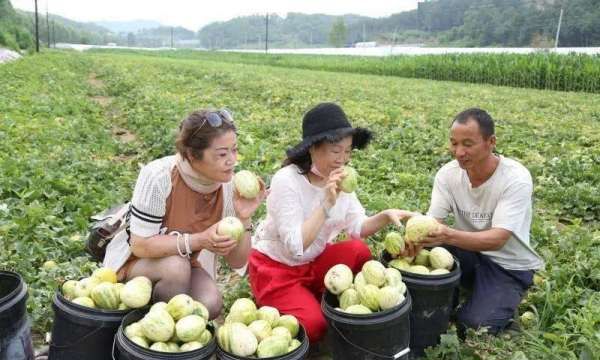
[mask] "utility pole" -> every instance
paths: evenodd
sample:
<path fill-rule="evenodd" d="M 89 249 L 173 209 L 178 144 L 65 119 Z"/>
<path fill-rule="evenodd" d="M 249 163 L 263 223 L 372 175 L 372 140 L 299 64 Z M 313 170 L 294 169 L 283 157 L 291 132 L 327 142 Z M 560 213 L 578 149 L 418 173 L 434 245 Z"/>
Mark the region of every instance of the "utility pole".
<path fill-rule="evenodd" d="M 56 43 L 55 26 L 55 20 L 53 20 L 52 27 L 52 36 L 54 47 L 55 49 L 56 47 Z"/>
<path fill-rule="evenodd" d="M 363 23 L 362 32 L 362 41 L 365 42 L 366 40 L 366 27 L 365 23 Z"/>
<path fill-rule="evenodd" d="M 38 1 L 36 0 L 34 0 L 35 4 L 35 25 L 36 43 L 36 52 L 39 53 L 39 32 L 38 13 Z"/>
<path fill-rule="evenodd" d="M 171 27 L 171 48 L 173 48 L 173 35 L 174 31 L 173 27 Z"/>
<path fill-rule="evenodd" d="M 269 15 L 267 12 L 266 17 L 266 27 L 265 44 L 265 53 L 268 53 L 268 46 L 269 24 Z"/>
<path fill-rule="evenodd" d="M 46 13 L 47 31 L 47 40 L 48 48 L 52 47 L 51 46 L 50 37 L 50 30 L 49 19 L 48 4 L 48 0 L 46 3 Z"/>
<path fill-rule="evenodd" d="M 562 20 L 563 14 L 563 8 L 561 7 L 559 19 L 558 25 L 555 42 L 555 48 L 557 48 L 558 47 L 560 31 L 561 27 Z"/>
<path fill-rule="evenodd" d="M 393 48 L 396 43 L 397 32 L 398 28 L 396 27 L 394 30 L 392 38 L 392 43 L 390 47 L 390 55 L 393 55 Z"/>

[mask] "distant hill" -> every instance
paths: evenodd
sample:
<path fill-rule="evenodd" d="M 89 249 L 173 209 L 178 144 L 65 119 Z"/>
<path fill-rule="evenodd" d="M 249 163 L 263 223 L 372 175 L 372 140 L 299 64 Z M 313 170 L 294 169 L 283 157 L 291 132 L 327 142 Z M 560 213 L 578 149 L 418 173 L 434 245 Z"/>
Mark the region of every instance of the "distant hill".
<path fill-rule="evenodd" d="M 596 0 L 438 0 L 419 2 L 418 9 L 395 14 L 387 17 L 375 18 L 350 14 L 341 16 L 318 14 L 289 13 L 284 17 L 274 14 L 269 17 L 269 47 L 288 48 L 333 46 L 329 43 L 333 37 L 337 46 L 350 46 L 358 42 L 376 42 L 380 44 L 411 44 L 420 43 L 432 46 L 522 46 L 553 47 L 561 6 L 564 11 L 559 42 L 559 46 L 600 46 L 600 6 Z M 264 48 L 265 36 L 265 15 L 255 15 L 239 17 L 226 21 L 211 23 L 194 32 L 181 27 L 169 27 L 152 20 L 79 22 L 50 14 L 50 24 L 47 24 L 45 14 L 40 15 L 40 37 L 42 45 L 47 43 L 49 27 L 52 41 L 91 44 L 114 44 L 128 46 L 157 47 L 167 46 L 217 49 L 230 48 Z M 33 15 L 29 12 L 15 11 L 8 0 L 0 0 L 0 45 L 15 49 L 32 47 L 33 42 Z M 334 27 L 336 36 L 332 37 Z"/>
<path fill-rule="evenodd" d="M 103 34 L 107 34 L 112 32 L 109 28 L 89 22 L 81 22 L 72 20 L 58 15 L 51 14 L 49 15 L 50 21 L 54 20 L 66 26 L 83 31 L 93 32 L 97 32 Z M 33 18 L 34 14 L 35 13 L 29 12 L 26 13 Z M 45 17 L 45 14 L 41 14 L 41 17 Z"/>
<path fill-rule="evenodd" d="M 163 26 L 162 24 L 156 21 L 150 20 L 133 20 L 129 21 L 97 21 L 93 22 L 93 23 L 109 30 L 116 33 L 127 33 L 132 32 L 134 33 L 140 30 L 146 29 L 157 28 Z"/>
<path fill-rule="evenodd" d="M 30 48 L 33 44 L 30 25 L 26 19 L 20 16 L 18 16 L 9 0 L 0 0 L 0 46 L 6 47 L 14 50 Z"/>
<path fill-rule="evenodd" d="M 327 44 L 329 33 L 335 21 L 339 16 L 319 14 L 288 13 L 286 17 L 281 17 L 275 14 L 269 16 L 269 41 L 273 47 L 289 47 L 322 46 Z M 253 15 L 251 16 L 238 17 L 224 22 L 215 22 L 205 26 L 197 33 L 203 47 L 211 48 L 242 48 L 264 46 L 265 34 L 265 15 Z M 370 19 L 369 17 L 354 15 L 342 15 L 345 25 L 350 26 Z"/>
<path fill-rule="evenodd" d="M 108 29 L 92 23 L 82 22 L 75 21 L 58 15 L 48 14 L 49 25 L 46 21 L 46 14 L 39 14 L 39 23 L 40 41 L 42 46 L 47 46 L 48 36 L 48 29 L 50 32 L 50 39 L 51 43 L 60 42 L 90 44 L 105 44 L 111 42 L 119 42 L 118 35 L 114 34 Z M 26 21 L 30 26 L 32 36 L 34 36 L 34 13 L 20 10 L 16 10 L 17 14 L 21 17 L 26 19 Z"/>
<path fill-rule="evenodd" d="M 345 44 L 350 45 L 357 42 L 400 43 L 425 43 L 429 45 L 462 46 L 536 46 L 544 47 L 553 46 L 561 6 L 564 11 L 559 42 L 560 46 L 600 46 L 600 7 L 597 0 L 438 0 L 419 3 L 418 9 L 380 18 L 372 18 L 354 15 L 342 15 L 345 26 Z M 340 17 L 331 15 L 290 13 L 284 18 L 272 14 L 269 24 L 269 41 L 272 47 L 318 47 L 327 46 L 334 21 Z M 203 47 L 210 48 L 263 48 L 265 38 L 265 15 L 237 17 L 229 21 L 212 23 L 200 29 L 198 36 Z"/>

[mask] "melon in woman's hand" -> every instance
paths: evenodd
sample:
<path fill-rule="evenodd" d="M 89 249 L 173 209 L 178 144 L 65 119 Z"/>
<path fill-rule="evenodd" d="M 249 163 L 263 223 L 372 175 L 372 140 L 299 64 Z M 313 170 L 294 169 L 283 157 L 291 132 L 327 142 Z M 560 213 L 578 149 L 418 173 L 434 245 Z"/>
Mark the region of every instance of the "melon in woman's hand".
<path fill-rule="evenodd" d="M 250 199 L 254 199 L 259 194 L 260 190 L 260 184 L 258 178 L 255 174 L 247 170 L 243 170 L 236 173 L 233 180 L 235 187 L 238 192 L 243 198 Z"/>
<path fill-rule="evenodd" d="M 344 169 L 345 176 L 342 180 L 340 184 L 340 188 L 343 192 L 350 193 L 354 192 L 358 186 L 358 174 L 355 169 L 349 166 L 345 166 Z"/>
<path fill-rule="evenodd" d="M 238 218 L 229 216 L 231 217 L 226 217 L 221 220 L 218 224 L 217 229 L 217 234 L 227 236 L 239 242 L 243 237 L 245 229 L 243 224 Z"/>

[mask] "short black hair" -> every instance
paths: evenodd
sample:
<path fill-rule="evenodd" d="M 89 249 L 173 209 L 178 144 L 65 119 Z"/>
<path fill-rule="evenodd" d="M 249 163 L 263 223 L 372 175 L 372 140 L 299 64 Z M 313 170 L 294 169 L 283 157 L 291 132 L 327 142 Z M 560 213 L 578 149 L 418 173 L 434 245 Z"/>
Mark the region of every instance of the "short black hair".
<path fill-rule="evenodd" d="M 495 134 L 495 126 L 494 121 L 490 115 L 484 110 L 477 108 L 470 108 L 459 113 L 454 119 L 452 123 L 457 122 L 461 124 L 466 124 L 469 120 L 473 120 L 478 123 L 482 136 L 486 139 Z"/>

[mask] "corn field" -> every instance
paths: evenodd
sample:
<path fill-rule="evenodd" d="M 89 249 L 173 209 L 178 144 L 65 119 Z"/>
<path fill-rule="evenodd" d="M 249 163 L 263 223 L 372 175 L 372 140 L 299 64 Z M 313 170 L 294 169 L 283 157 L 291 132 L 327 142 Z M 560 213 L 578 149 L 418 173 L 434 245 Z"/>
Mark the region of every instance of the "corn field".
<path fill-rule="evenodd" d="M 393 56 L 380 58 L 345 56 L 335 56 L 250 54 L 190 51 L 142 52 L 147 55 L 210 60 L 239 63 L 340 72 L 356 73 L 472 83 L 488 84 L 502 86 L 576 92 L 600 93 L 600 56 L 580 54 L 563 55 L 543 53 L 529 54 L 460 54 L 405 56 Z"/>

